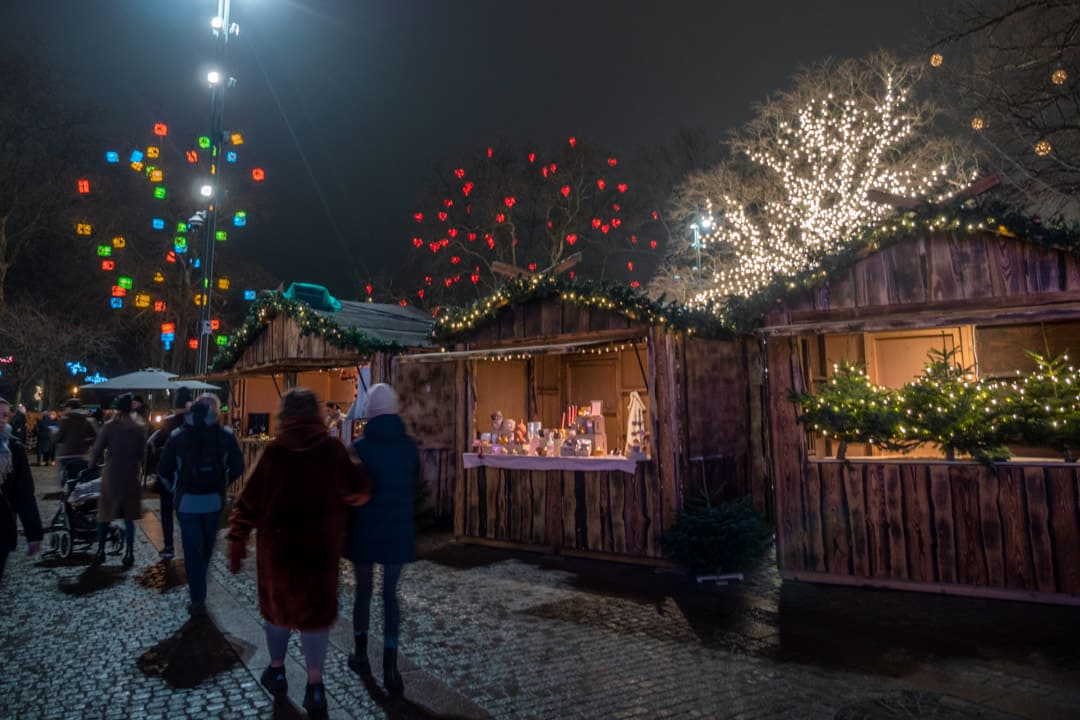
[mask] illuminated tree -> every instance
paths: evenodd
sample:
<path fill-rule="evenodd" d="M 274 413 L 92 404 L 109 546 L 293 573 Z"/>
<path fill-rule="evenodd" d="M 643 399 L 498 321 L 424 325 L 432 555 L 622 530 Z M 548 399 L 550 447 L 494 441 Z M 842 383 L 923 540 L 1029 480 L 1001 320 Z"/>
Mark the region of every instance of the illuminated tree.
<path fill-rule="evenodd" d="M 960 0 L 934 19 L 936 40 L 925 58 L 941 85 L 943 105 L 952 109 L 988 157 L 988 164 L 1004 174 L 1006 198 L 1014 205 L 1048 217 L 1062 215 L 1071 222 L 1080 221 L 1080 207 L 1076 199 L 1080 190 L 1080 4 L 1075 0 Z"/>
<path fill-rule="evenodd" d="M 866 59 L 824 63 L 796 76 L 793 87 L 770 97 L 731 142 L 732 159 L 688 178 L 677 190 L 673 216 L 689 225 L 704 218 L 709 226 L 700 232 L 701 248 L 686 242 L 674 249 L 657 290 L 669 290 L 673 284 L 692 287 L 695 301 L 705 303 L 733 296 L 749 296 L 774 279 L 814 268 L 821 257 L 841 250 L 863 230 L 895 212 L 895 203 L 911 200 L 941 201 L 970 180 L 970 170 L 954 158 L 963 157 L 957 144 L 928 133 L 934 108 L 913 95 L 922 71 L 880 52 Z"/>
<path fill-rule="evenodd" d="M 429 201 L 413 215 L 411 282 L 402 301 L 425 306 L 455 304 L 487 294 L 508 277 L 494 269 L 497 262 L 529 272 L 549 270 L 581 250 L 582 261 L 567 272 L 576 276 L 627 283 L 635 287 L 646 281 L 654 265 L 663 230 L 657 212 L 638 199 L 636 183 L 616 156 L 595 151 L 571 136 L 563 147 L 549 153 L 537 148 L 486 148 L 468 161 L 437 171 L 438 183 Z"/>

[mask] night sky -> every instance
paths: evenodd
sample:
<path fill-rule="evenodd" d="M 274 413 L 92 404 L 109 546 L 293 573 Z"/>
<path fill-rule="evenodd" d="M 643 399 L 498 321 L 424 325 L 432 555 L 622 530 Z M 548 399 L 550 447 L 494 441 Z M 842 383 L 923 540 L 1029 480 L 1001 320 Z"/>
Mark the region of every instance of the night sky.
<path fill-rule="evenodd" d="M 752 104 L 783 85 L 798 66 L 828 57 L 859 56 L 879 47 L 911 48 L 925 28 L 924 14 L 938 7 L 924 0 L 867 1 L 568 0 L 232 0 L 232 19 L 240 24 L 240 36 L 230 42 L 228 72 L 240 82 L 226 97 L 225 128 L 242 130 L 248 140 L 243 149 L 267 169 L 242 247 L 285 281 L 321 282 L 346 299 L 360 295 L 357 278 L 389 271 L 408 245 L 410 213 L 419 207 L 434 166 L 495 143 L 532 141 L 548 147 L 572 134 L 627 156 L 641 146 L 668 141 L 680 128 L 700 128 L 719 139 L 750 116 Z M 204 81 L 215 52 L 208 22 L 218 8 L 216 0 L 25 0 L 3 3 L 0 20 L 8 40 L 34 46 L 105 137 L 122 150 L 146 142 L 153 122 L 168 122 L 173 136 L 194 137 L 209 130 L 209 94 Z"/>

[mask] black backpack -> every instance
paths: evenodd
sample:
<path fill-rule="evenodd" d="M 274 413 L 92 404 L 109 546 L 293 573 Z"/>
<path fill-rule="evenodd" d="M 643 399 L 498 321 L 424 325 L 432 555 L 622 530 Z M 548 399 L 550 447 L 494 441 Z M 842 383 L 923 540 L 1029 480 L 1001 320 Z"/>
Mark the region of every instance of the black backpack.
<path fill-rule="evenodd" d="M 226 470 L 222 456 L 221 429 L 215 426 L 209 431 L 191 428 L 186 431 L 190 434 L 190 445 L 181 465 L 180 488 L 183 493 L 200 494 L 224 493 L 227 485 Z M 207 442 L 209 433 L 213 433 L 213 442 Z"/>

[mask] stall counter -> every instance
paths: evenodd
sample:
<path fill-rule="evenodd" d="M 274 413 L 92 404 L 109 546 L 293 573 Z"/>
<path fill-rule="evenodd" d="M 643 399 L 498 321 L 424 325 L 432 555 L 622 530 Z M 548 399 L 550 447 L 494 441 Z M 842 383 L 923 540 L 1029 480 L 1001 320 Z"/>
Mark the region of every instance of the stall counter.
<path fill-rule="evenodd" d="M 537 471 L 559 470 L 592 472 L 617 471 L 632 474 L 636 473 L 638 461 L 619 456 L 577 457 L 569 456 L 533 456 L 506 454 L 490 454 L 464 453 L 463 458 L 464 469 L 470 469 L 482 466 L 505 469 Z"/>

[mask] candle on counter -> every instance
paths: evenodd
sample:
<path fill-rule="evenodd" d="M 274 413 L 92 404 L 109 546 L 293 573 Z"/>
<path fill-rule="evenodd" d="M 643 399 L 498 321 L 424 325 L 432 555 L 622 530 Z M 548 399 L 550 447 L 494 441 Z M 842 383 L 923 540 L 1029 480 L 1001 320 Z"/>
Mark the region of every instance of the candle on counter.
<path fill-rule="evenodd" d="M 562 414 L 560 429 L 565 429 L 566 425 L 566 414 L 565 410 Z"/>

